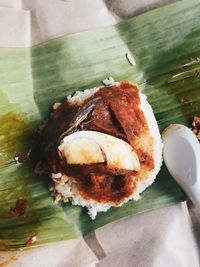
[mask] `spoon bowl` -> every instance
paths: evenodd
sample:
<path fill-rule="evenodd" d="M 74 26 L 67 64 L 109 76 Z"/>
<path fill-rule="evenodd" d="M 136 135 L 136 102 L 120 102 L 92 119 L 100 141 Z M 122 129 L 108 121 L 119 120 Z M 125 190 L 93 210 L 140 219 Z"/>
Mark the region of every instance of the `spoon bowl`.
<path fill-rule="evenodd" d="M 163 151 L 163 155 L 165 163 L 169 171 L 174 178 L 197 207 L 200 209 L 200 146 L 199 142 L 191 130 L 187 127 L 183 125 L 176 124 L 172 124 L 165 129 L 162 135 L 164 146 Z"/>

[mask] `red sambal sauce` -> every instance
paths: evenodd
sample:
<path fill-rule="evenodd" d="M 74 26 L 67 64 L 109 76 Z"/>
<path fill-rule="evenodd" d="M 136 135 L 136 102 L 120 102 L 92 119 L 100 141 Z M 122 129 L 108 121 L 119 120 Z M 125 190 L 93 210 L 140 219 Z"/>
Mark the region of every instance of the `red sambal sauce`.
<path fill-rule="evenodd" d="M 85 164 L 79 165 L 81 164 L 77 164 L 67 165 L 65 162 L 62 167 L 62 171 L 66 173 L 70 176 L 75 178 L 77 182 L 78 189 L 83 198 L 88 200 L 93 199 L 99 202 L 103 202 L 104 203 L 108 202 L 112 202 L 116 204 L 120 204 L 123 200 L 132 194 L 136 187 L 136 183 L 134 178 L 137 172 L 129 170 L 121 169 L 110 168 L 104 163 L 91 164 L 89 165 Z"/>
<path fill-rule="evenodd" d="M 110 202 L 115 203 L 117 206 L 133 193 L 136 187 L 136 183 L 134 179 L 133 180 L 133 175 L 112 175 L 97 173 L 91 173 L 90 175 L 84 178 L 87 182 L 85 181 L 81 183 L 79 188 L 80 192 L 84 199 L 88 200 L 93 199 L 99 202 L 106 203 Z"/>
<path fill-rule="evenodd" d="M 134 147 L 134 137 L 139 135 L 143 133 L 148 133 L 148 126 L 145 118 L 143 113 L 139 107 L 140 101 L 139 92 L 137 86 L 130 83 L 126 81 L 120 83 L 120 86 L 105 87 L 101 89 L 97 92 L 97 95 L 102 97 L 103 100 L 108 106 L 116 118 L 118 122 L 123 129 L 125 133 L 129 143 Z"/>
<path fill-rule="evenodd" d="M 129 143 L 134 148 L 135 140 L 145 135 L 149 135 L 149 131 L 146 119 L 143 113 L 139 108 L 140 100 L 139 92 L 137 86 L 127 81 L 123 81 L 118 85 L 100 88 L 98 92 L 91 98 L 84 102 L 81 106 L 74 104 L 75 110 L 85 109 L 85 107 L 92 98 L 97 98 L 94 108 L 88 116 L 78 127 L 77 130 L 93 130 L 109 134 L 122 139 Z M 73 176 L 76 181 L 79 192 L 83 197 L 88 200 L 93 199 L 102 203 L 111 202 L 117 206 L 134 193 L 137 182 L 137 173 L 129 170 L 116 170 L 108 169 L 106 163 L 101 164 L 83 165 L 70 165 L 56 155 L 57 151 L 57 147 L 52 148 L 47 142 L 46 147 L 51 147 L 50 151 L 46 148 L 45 152 L 47 161 L 51 161 L 51 164 L 47 163 L 52 166 L 50 172 L 64 172 L 69 176 Z M 49 135 L 58 137 L 61 131 L 59 130 L 58 119 L 61 124 L 64 132 L 65 125 L 69 127 L 70 123 L 72 117 L 61 110 L 73 109 L 72 104 L 65 101 L 52 115 L 50 121 L 50 128 L 48 128 L 48 121 L 45 127 L 45 136 Z M 153 155 L 140 149 L 137 144 L 137 150 L 141 166 L 141 173 L 154 169 L 154 164 Z M 54 140 L 56 145 L 58 140 Z M 65 107 L 69 104 L 69 108 Z M 58 116 L 62 113 L 62 117 Z"/>

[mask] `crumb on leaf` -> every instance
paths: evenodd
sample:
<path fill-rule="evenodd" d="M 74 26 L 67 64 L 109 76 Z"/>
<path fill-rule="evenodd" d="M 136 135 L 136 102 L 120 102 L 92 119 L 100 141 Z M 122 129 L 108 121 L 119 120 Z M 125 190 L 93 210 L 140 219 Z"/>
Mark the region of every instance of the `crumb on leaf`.
<path fill-rule="evenodd" d="M 28 203 L 27 199 L 23 198 L 20 198 L 16 200 L 15 205 L 13 208 L 12 206 L 9 212 L 9 215 L 13 217 L 25 217 L 26 215 Z"/>
<path fill-rule="evenodd" d="M 33 244 L 37 241 L 37 237 L 36 234 L 34 234 L 30 236 L 26 243 L 26 246 L 29 246 Z"/>
<path fill-rule="evenodd" d="M 193 119 L 192 126 L 192 130 L 193 132 L 196 136 L 199 141 L 200 141 L 200 117 L 195 116 Z"/>

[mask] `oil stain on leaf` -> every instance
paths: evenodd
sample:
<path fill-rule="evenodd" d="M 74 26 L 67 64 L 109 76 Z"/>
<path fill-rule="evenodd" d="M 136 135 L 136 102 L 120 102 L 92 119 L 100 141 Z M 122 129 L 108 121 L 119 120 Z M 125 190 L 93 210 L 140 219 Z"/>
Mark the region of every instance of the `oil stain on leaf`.
<path fill-rule="evenodd" d="M 33 135 L 33 124 L 26 114 L 20 111 L 20 107 L 15 104 L 10 104 L 4 95 L 4 106 L 6 106 L 10 109 L 1 116 L 0 117 L 0 166 L 13 162 L 14 162 L 14 158 L 16 154 L 27 155 L 30 149 L 32 144 L 31 140 Z"/>

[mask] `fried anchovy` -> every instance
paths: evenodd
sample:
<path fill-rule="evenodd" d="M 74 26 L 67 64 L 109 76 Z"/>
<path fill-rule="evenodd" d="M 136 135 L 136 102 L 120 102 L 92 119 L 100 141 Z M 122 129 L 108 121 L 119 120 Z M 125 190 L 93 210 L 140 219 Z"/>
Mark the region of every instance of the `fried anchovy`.
<path fill-rule="evenodd" d="M 101 98 L 99 97 L 97 97 L 88 102 L 76 115 L 73 119 L 71 123 L 70 124 L 70 128 L 63 132 L 59 139 L 59 144 L 64 137 L 76 131 L 78 127 L 88 116 L 92 111 L 97 103 Z"/>

